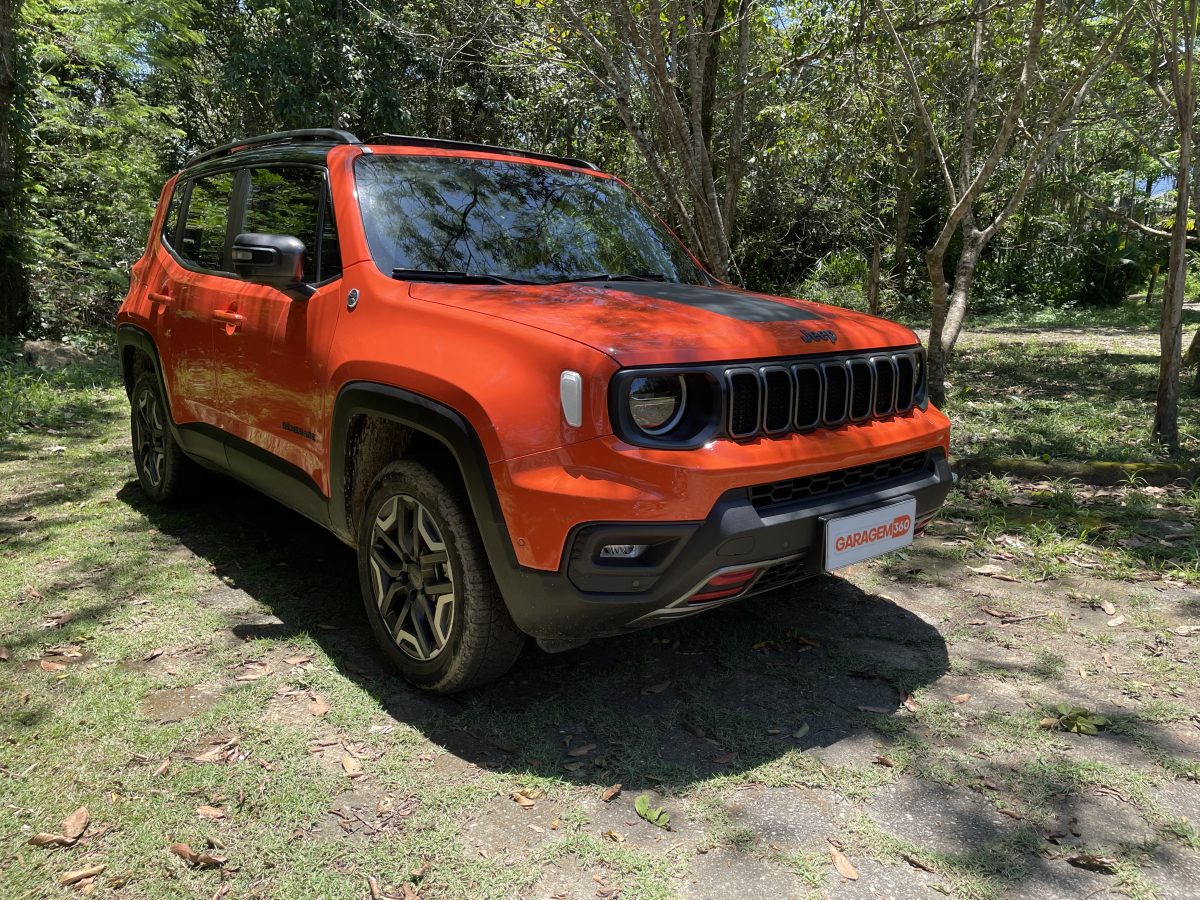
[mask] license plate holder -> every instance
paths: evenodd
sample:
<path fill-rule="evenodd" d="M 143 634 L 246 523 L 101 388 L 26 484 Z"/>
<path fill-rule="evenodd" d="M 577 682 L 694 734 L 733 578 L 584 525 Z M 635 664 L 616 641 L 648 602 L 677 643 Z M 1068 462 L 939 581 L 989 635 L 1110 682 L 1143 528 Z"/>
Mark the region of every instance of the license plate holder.
<path fill-rule="evenodd" d="M 854 564 L 912 544 L 916 521 L 916 502 L 914 497 L 906 496 L 879 506 L 857 512 L 822 517 L 823 529 L 823 569 L 828 572 Z"/>

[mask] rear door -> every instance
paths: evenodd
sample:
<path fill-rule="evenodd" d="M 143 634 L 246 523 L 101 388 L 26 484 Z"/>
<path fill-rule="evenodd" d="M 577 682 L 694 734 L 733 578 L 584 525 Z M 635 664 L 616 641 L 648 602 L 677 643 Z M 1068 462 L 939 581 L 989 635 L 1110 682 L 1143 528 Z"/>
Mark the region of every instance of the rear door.
<path fill-rule="evenodd" d="M 341 269 L 336 230 L 324 166 L 274 163 L 245 168 L 235 224 L 236 232 L 285 235 L 301 239 L 306 249 L 302 287 L 286 292 L 270 286 L 243 282 L 236 312 L 241 316 L 239 331 L 227 341 L 217 334 L 220 401 L 232 433 L 302 470 L 308 479 L 327 492 L 322 461 L 325 362 L 342 302 L 340 295 Z"/>
<path fill-rule="evenodd" d="M 238 284 L 227 270 L 228 248 L 228 216 L 235 183 L 235 172 L 229 171 L 189 179 L 175 188 L 181 206 L 178 214 L 168 211 L 166 240 L 172 252 L 154 278 L 149 295 L 152 304 L 161 310 L 160 340 L 164 348 L 163 362 L 173 413 L 177 421 L 216 424 L 219 418 L 216 371 L 213 361 L 214 335 L 219 323 L 213 318 L 229 286 Z"/>

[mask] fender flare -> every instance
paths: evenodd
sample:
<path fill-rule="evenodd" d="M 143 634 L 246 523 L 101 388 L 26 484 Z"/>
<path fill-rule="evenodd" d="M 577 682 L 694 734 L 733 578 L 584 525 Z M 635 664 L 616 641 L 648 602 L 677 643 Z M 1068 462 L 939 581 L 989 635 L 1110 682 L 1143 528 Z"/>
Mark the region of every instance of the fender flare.
<path fill-rule="evenodd" d="M 131 394 L 133 386 L 132 373 L 126 369 L 126 350 L 131 347 L 149 358 L 158 383 L 162 398 L 167 407 L 168 424 L 176 440 L 180 442 L 180 436 L 171 405 L 171 399 L 167 388 L 160 357 L 154 339 L 149 332 L 137 325 L 122 323 L 117 328 L 118 365 L 121 372 L 127 395 Z"/>
<path fill-rule="evenodd" d="M 499 580 L 518 566 L 511 540 L 491 475 L 486 453 L 475 429 L 463 415 L 445 404 L 407 390 L 373 382 L 355 381 L 344 385 L 337 394 L 331 423 L 330 468 L 330 515 L 334 531 L 347 540 L 354 531 L 346 511 L 346 442 L 351 421 L 356 415 L 368 415 L 392 421 L 427 435 L 445 446 L 453 458 L 465 485 L 472 512 L 478 525 L 488 559 Z"/>

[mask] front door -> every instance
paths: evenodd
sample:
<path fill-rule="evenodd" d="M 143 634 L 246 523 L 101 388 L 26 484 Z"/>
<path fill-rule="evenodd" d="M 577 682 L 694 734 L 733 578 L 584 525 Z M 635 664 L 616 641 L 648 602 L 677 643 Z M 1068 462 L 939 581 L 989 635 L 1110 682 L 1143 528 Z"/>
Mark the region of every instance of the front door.
<path fill-rule="evenodd" d="M 322 467 L 324 365 L 341 306 L 341 270 L 335 226 L 323 167 L 295 165 L 257 166 L 244 170 L 243 199 L 234 222 L 236 232 L 284 235 L 300 238 L 306 248 L 302 288 L 288 292 L 243 281 L 236 303 L 236 332 L 216 335 L 220 394 L 226 430 L 300 470 L 326 494 L 328 490 Z"/>

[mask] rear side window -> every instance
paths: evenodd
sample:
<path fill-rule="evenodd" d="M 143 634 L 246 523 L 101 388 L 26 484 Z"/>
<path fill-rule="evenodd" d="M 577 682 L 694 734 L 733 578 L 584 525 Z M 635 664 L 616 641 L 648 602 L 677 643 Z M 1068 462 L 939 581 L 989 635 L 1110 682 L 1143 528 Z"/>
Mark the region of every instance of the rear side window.
<path fill-rule="evenodd" d="M 183 259 L 202 268 L 217 271 L 225 271 L 224 256 L 230 197 L 234 179 L 232 171 L 195 179 L 193 183 L 188 204 L 182 239 L 178 251 Z"/>
<path fill-rule="evenodd" d="M 262 167 L 250 169 L 246 209 L 242 231 L 250 233 L 262 233 L 293 236 L 301 240 L 306 248 L 303 279 L 310 283 L 326 279 L 340 272 L 336 234 L 330 209 L 323 217 L 327 203 L 327 193 L 323 170 L 309 167 Z"/>
<path fill-rule="evenodd" d="M 178 226 L 179 216 L 183 193 L 182 185 L 177 184 L 174 189 L 168 205 L 167 213 L 163 223 L 162 234 L 163 241 L 170 247 L 174 248 Z"/>

